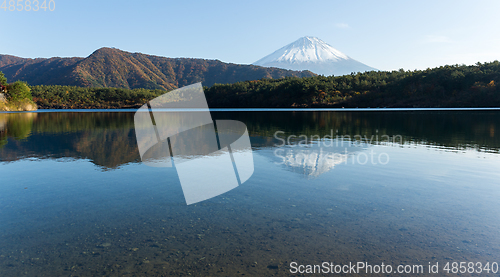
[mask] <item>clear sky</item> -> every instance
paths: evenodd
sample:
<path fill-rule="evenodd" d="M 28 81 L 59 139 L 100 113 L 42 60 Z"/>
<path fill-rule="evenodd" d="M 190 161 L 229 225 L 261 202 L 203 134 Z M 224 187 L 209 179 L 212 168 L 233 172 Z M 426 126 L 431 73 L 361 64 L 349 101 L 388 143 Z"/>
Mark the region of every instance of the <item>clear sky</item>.
<path fill-rule="evenodd" d="M 403 1 L 294 1 L 290 0 L 242 1 L 237 0 L 225 1 L 181 1 L 53 0 L 55 11 L 9 11 L 9 0 L 6 0 L 6 10 L 0 8 L 0 53 L 30 58 L 59 56 L 64 57 L 72 56 L 85 57 L 100 47 L 114 47 L 127 51 L 171 57 L 188 57 L 216 59 L 226 62 L 247 64 L 252 63 L 303 36 L 316 36 L 351 57 L 370 66 L 383 70 L 410 69 L 422 69 L 448 64 L 470 64 L 500 60 L 500 0 L 481 1 L 435 0 Z M 25 5 L 26 1 L 10 2 Z"/>

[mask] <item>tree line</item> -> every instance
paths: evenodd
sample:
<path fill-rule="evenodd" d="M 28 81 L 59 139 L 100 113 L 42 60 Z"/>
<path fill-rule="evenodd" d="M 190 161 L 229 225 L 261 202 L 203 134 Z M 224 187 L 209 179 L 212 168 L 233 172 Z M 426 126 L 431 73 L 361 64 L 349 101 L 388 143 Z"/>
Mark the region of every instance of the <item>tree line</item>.
<path fill-rule="evenodd" d="M 32 91 L 33 99 L 40 108 L 47 109 L 107 109 L 130 108 L 138 108 L 150 100 L 165 93 L 165 90 L 135 89 L 111 88 L 80 87 L 74 86 L 43 85 L 32 86 Z"/>
<path fill-rule="evenodd" d="M 443 66 L 433 69 L 406 71 L 402 69 L 395 71 L 373 71 L 340 76 L 320 76 L 301 78 L 268 79 L 235 83 L 230 85 L 218 84 L 206 89 L 207 98 L 211 107 L 353 107 L 490 107 L 500 107 L 500 88 L 497 84 L 500 80 L 500 64 L 497 60 L 490 63 L 478 63 L 471 66 L 461 65 Z"/>
<path fill-rule="evenodd" d="M 204 87 L 209 107 L 275 107 L 279 108 L 294 107 L 430 107 L 500 107 L 500 63 L 495 61 L 487 63 L 477 63 L 473 65 L 449 65 L 423 70 L 406 71 L 402 69 L 393 71 L 373 71 L 340 76 L 288 77 L 277 79 L 264 79 L 226 84 L 215 84 L 210 87 Z M 72 86 L 31 86 L 31 94 L 35 103 L 41 108 L 61 109 L 70 108 L 137 108 L 152 99 L 164 93 L 165 90 L 80 87 Z"/>

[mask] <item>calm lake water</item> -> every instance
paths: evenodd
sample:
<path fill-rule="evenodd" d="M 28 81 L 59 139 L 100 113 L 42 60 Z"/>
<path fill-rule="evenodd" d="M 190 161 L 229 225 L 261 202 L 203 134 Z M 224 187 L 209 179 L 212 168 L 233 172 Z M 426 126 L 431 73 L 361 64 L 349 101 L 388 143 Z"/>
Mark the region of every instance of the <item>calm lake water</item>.
<path fill-rule="evenodd" d="M 417 274 L 374 274 L 378 276 L 457 276 L 443 269 L 447 263 L 473 262 L 477 273 L 477 262 L 490 265 L 490 276 L 499 276 L 500 250 L 500 111 L 334 111 L 296 112 L 212 111 L 212 118 L 238 120 L 246 124 L 252 145 L 255 171 L 249 180 L 236 188 L 214 198 L 191 205 L 186 205 L 176 168 L 150 168 L 141 162 L 135 136 L 133 112 L 84 112 L 0 113 L 0 276 L 290 276 L 301 265 L 320 265 L 324 262 L 340 265 L 362 262 L 371 265 L 391 265 L 394 271 L 401 265 L 422 265 L 425 272 Z M 429 274 L 429 264 L 438 266 L 439 274 Z M 370 276 L 362 269 L 358 275 Z"/>

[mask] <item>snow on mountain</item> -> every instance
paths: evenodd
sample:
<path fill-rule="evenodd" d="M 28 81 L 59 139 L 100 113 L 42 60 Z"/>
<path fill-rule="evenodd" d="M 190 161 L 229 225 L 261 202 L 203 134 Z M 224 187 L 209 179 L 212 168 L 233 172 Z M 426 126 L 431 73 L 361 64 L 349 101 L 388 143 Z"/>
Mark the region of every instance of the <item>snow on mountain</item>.
<path fill-rule="evenodd" d="M 327 76 L 330 75 L 344 75 L 353 72 L 362 72 L 366 71 L 377 70 L 353 59 L 321 40 L 315 37 L 306 37 L 301 38 L 294 42 L 283 47 L 271 54 L 257 61 L 252 64 L 261 66 L 297 70 L 309 70 L 315 73 Z"/>
<path fill-rule="evenodd" d="M 263 64 L 273 62 L 285 62 L 289 63 L 312 62 L 319 62 L 329 60 L 337 61 L 342 59 L 346 61 L 349 57 L 326 43 L 319 39 L 314 37 L 302 37 L 296 41 L 255 62 L 254 64 Z"/>

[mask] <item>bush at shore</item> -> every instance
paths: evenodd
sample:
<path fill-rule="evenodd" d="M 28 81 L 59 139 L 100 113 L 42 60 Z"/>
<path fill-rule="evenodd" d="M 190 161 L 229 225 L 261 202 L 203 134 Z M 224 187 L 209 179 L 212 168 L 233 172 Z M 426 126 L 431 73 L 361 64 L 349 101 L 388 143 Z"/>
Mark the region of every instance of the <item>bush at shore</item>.
<path fill-rule="evenodd" d="M 37 105 L 33 101 L 29 85 L 21 81 L 17 81 L 11 84 L 7 84 L 7 81 L 2 72 L 0 72 L 0 111 L 33 111 L 37 110 Z"/>

